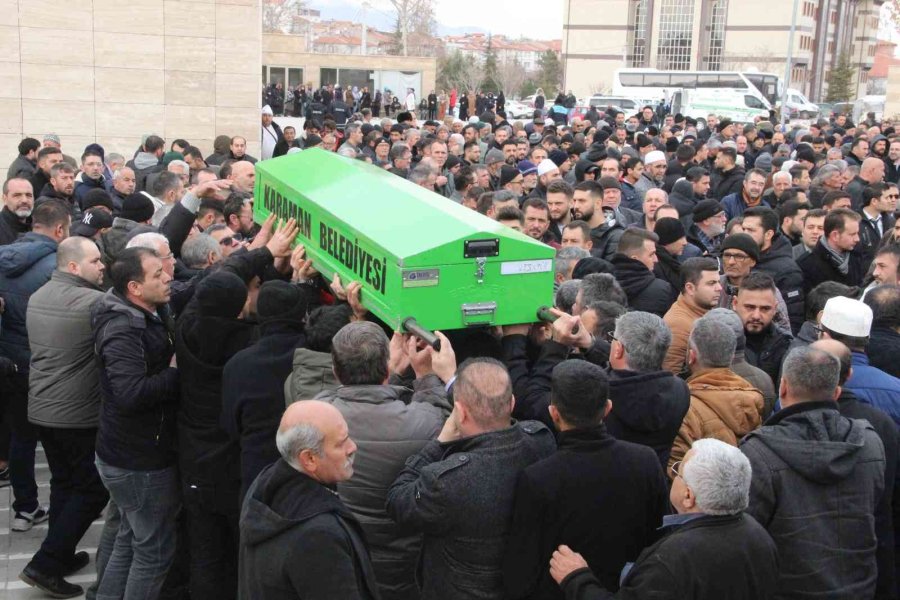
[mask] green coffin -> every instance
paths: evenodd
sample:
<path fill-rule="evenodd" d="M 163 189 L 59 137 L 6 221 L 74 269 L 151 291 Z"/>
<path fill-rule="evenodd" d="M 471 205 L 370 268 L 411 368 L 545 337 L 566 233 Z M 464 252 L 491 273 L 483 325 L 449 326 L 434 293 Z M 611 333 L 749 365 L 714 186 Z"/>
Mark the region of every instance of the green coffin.
<path fill-rule="evenodd" d="M 318 149 L 313 149 L 257 163 L 254 217 L 260 224 L 273 212 L 281 218 L 296 218 L 300 230 L 297 241 L 304 245 L 315 266 L 327 279 L 337 272 L 345 286 L 351 281 L 362 282 L 362 302 L 370 311 L 396 329 L 410 316 L 426 329 L 456 329 L 477 325 L 499 325 L 535 322 L 539 307 L 552 304 L 555 250 L 437 194 L 431 192 L 375 166 Z"/>

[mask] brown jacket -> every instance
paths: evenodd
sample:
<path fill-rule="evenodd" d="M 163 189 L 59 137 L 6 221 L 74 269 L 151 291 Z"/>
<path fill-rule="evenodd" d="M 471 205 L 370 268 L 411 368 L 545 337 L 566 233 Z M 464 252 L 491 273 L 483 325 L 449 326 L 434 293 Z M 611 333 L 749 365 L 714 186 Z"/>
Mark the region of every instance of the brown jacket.
<path fill-rule="evenodd" d="M 695 321 L 707 313 L 707 309 L 691 306 L 680 293 L 676 301 L 664 316 L 664 321 L 671 331 L 672 341 L 664 359 L 663 368 L 677 374 L 683 370 L 686 362 L 689 338 Z"/>
<path fill-rule="evenodd" d="M 669 462 L 670 467 L 676 462 L 682 460 L 694 441 L 703 438 L 714 438 L 736 446 L 741 438 L 761 425 L 764 402 L 762 393 L 746 380 L 738 376 L 728 368 L 715 368 L 697 371 L 687 381 L 691 396 L 690 406 L 674 442 Z"/>

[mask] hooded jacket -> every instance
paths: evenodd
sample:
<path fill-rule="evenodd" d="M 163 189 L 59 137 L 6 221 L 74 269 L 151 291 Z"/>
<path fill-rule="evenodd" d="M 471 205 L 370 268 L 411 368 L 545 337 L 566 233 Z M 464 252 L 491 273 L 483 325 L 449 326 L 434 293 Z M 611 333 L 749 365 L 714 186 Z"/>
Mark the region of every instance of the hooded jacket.
<path fill-rule="evenodd" d="M 700 200 L 695 195 L 693 189 L 693 184 L 685 179 L 681 179 L 675 183 L 669 196 L 668 202 L 678 211 L 678 215 L 685 227 L 689 227 L 692 222 L 693 209 Z M 690 221 L 685 221 L 686 217 Z"/>
<path fill-rule="evenodd" d="M 707 197 L 721 201 L 727 196 L 734 193 L 741 194 L 745 172 L 744 168 L 736 165 L 734 168 L 727 172 L 717 168 L 713 168 L 711 172 L 711 186 Z"/>
<path fill-rule="evenodd" d="M 248 347 L 255 337 L 255 324 L 244 320 L 204 315 L 195 296 L 177 321 L 175 333 L 175 346 L 178 364 L 181 401 L 178 412 L 178 453 L 181 478 L 186 485 L 212 491 L 217 505 L 224 514 L 238 515 L 240 507 L 238 492 L 240 485 L 240 447 L 220 426 L 222 407 L 222 383 L 225 364 L 238 352 Z"/>
<path fill-rule="evenodd" d="M 128 237 L 132 230 L 142 225 L 134 221 L 119 217 L 115 217 L 111 228 L 100 236 L 98 244 L 107 273 L 109 273 L 112 265 L 125 248 L 127 244 Z M 111 281 L 105 285 L 111 286 Z"/>
<path fill-rule="evenodd" d="M 690 407 L 675 439 L 669 461 L 669 466 L 683 459 L 694 441 L 703 438 L 714 438 L 735 446 L 742 437 L 760 426 L 764 404 L 763 395 L 748 382 L 735 374 L 730 368 L 712 368 L 701 370 L 691 375 L 687 382 L 691 394 Z"/>
<path fill-rule="evenodd" d="M 147 176 L 153 173 L 157 173 L 165 170 L 166 168 L 161 161 L 159 157 L 154 154 L 141 151 L 127 165 L 134 170 L 136 183 L 135 192 L 140 192 L 146 190 Z"/>
<path fill-rule="evenodd" d="M 785 560 L 781 561 L 777 598 L 873 598 L 877 576 L 876 555 L 875 512 L 884 490 L 885 455 L 883 444 L 868 421 L 846 419 L 838 412 L 836 403 L 829 401 L 813 401 L 796 404 L 777 412 L 758 430 L 749 434 L 739 446 L 752 464 L 752 477 L 748 512 L 769 532 Z"/>
<path fill-rule="evenodd" d="M 629 309 L 640 311 L 649 312 L 661 317 L 668 311 L 672 304 L 674 294 L 670 285 L 665 281 L 656 277 L 644 264 L 637 260 L 618 253 L 611 258 L 614 269 L 614 276 L 623 289 L 627 296 Z"/>
<path fill-rule="evenodd" d="M 284 405 L 286 406 L 296 401 L 314 397 L 323 392 L 337 389 L 340 385 L 334 374 L 331 354 L 327 352 L 319 352 L 302 347 L 294 349 L 291 371 L 284 383 Z"/>
<path fill-rule="evenodd" d="M 803 272 L 793 257 L 793 249 L 787 237 L 780 233 L 776 233 L 769 248 L 765 251 L 761 252 L 755 270 L 768 274 L 772 277 L 786 305 L 792 331 L 799 331 L 805 319 L 805 297 Z"/>
<path fill-rule="evenodd" d="M 20 373 L 29 373 L 30 352 L 26 322 L 26 312 L 30 297 L 49 280 L 56 267 L 57 242 L 45 235 L 30 232 L 14 243 L 0 247 L 0 294 L 5 300 L 5 310 L 0 321 L 0 354 L 14 361 Z"/>
<path fill-rule="evenodd" d="M 670 307 L 674 303 L 678 296 L 678 291 L 681 286 L 680 262 L 678 257 L 674 256 L 663 246 L 657 243 L 656 248 L 658 261 L 654 267 L 653 274 L 659 279 L 668 283 L 670 287 L 670 295 L 669 303 Z"/>
<path fill-rule="evenodd" d="M 149 313 L 110 289 L 92 307 L 92 324 L 94 331 L 94 344 L 100 370 L 101 398 L 100 418 L 96 452 L 98 457 L 112 466 L 135 471 L 158 470 L 172 466 L 175 462 L 176 411 L 178 400 L 178 369 L 169 366 L 174 352 L 172 337 L 174 327 L 167 305 L 161 306 L 156 313 Z"/>
<path fill-rule="evenodd" d="M 101 289 L 81 277 L 64 271 L 54 270 L 49 282 L 32 295 L 28 304 L 27 324 L 31 353 L 28 410 L 29 421 L 40 426 L 59 428 L 97 428 L 100 405 L 99 374 L 95 357 L 91 321 L 91 306 L 104 295 Z"/>
<path fill-rule="evenodd" d="M 315 481 L 292 467 L 281 459 L 263 470 L 251 487 L 241 509 L 238 599 L 246 600 L 377 600 L 379 596 L 363 533 L 359 523 L 334 490 Z"/>
<path fill-rule="evenodd" d="M 612 409 L 604 420 L 607 429 L 614 438 L 647 446 L 654 450 L 663 469 L 667 466 L 672 445 L 690 406 L 690 393 L 685 382 L 666 370 L 644 373 L 625 370 L 608 369 L 609 383 L 609 398 L 612 402 Z"/>
<path fill-rule="evenodd" d="M 384 596 L 396 598 L 418 598 L 414 576 L 422 541 L 421 535 L 402 529 L 388 517 L 385 506 L 388 490 L 402 469 L 408 457 L 415 455 L 427 442 L 436 438 L 452 408 L 442 383 L 434 374 L 414 381 L 414 390 L 396 385 L 354 385 L 323 391 L 315 399 L 331 403 L 341 412 L 347 423 L 350 436 L 358 446 L 353 478 L 337 485 L 339 493 L 358 520 L 370 544 L 372 563 Z"/>

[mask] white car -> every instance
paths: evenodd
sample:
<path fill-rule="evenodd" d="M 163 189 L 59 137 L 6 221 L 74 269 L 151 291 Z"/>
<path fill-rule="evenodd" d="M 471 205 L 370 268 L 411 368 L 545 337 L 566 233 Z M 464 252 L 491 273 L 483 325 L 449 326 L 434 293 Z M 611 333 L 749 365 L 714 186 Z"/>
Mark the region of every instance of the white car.
<path fill-rule="evenodd" d="M 808 100 L 799 90 L 788 88 L 785 105 L 788 118 L 801 119 L 817 119 L 820 110 L 819 107 Z"/>
<path fill-rule="evenodd" d="M 505 104 L 505 109 L 507 118 L 523 119 L 527 119 L 531 118 L 535 110 L 523 102 L 512 100 L 507 100 Z"/>

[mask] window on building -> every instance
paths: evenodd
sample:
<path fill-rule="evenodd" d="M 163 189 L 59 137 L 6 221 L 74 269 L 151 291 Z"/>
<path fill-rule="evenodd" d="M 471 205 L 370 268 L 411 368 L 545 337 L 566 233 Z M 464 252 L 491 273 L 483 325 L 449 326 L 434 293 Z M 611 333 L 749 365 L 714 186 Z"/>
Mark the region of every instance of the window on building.
<path fill-rule="evenodd" d="M 661 4 L 659 34 L 659 44 L 657 58 L 657 68 L 665 70 L 689 70 L 691 66 L 693 17 L 694 7 L 694 0 L 662 0 Z"/>
<path fill-rule="evenodd" d="M 630 3 L 631 7 L 629 17 L 629 37 L 628 46 L 630 54 L 628 57 L 628 66 L 633 68 L 645 67 L 647 58 L 647 47 L 649 43 L 647 33 L 649 0 L 636 0 Z"/>
<path fill-rule="evenodd" d="M 727 16 L 728 0 L 710 0 L 708 11 L 709 19 L 708 27 L 709 37 L 705 62 L 707 70 L 721 70 L 724 51 L 724 39 Z"/>

